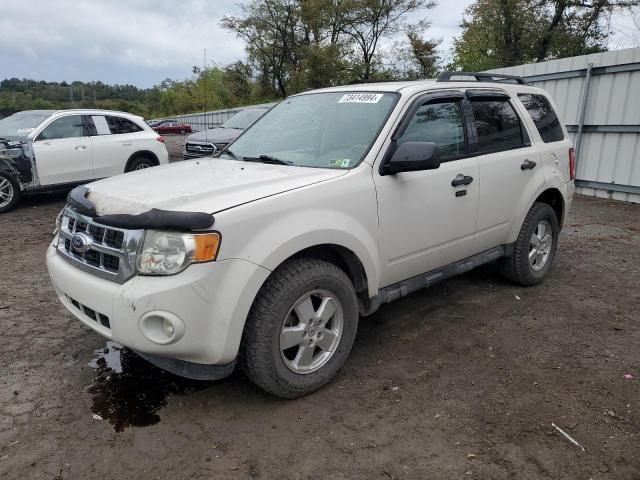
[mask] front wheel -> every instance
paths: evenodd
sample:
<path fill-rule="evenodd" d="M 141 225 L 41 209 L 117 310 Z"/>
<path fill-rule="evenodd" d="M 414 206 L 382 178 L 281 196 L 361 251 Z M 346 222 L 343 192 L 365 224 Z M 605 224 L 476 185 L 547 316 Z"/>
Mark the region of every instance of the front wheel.
<path fill-rule="evenodd" d="M 547 203 L 534 203 L 524 221 L 515 244 L 514 252 L 500 261 L 502 275 L 511 282 L 526 286 L 534 285 L 542 281 L 552 264 L 556 252 L 560 228 L 555 212 Z"/>
<path fill-rule="evenodd" d="M 265 283 L 251 308 L 243 336 L 242 354 L 244 369 L 251 380 L 265 391 L 283 398 L 296 398 L 310 393 L 329 383 L 345 362 L 351 350 L 357 332 L 358 310 L 355 290 L 350 280 L 342 270 L 329 262 L 313 259 L 294 259 L 288 261 L 278 268 Z"/>
<path fill-rule="evenodd" d="M 0 172 L 0 214 L 7 212 L 14 208 L 18 202 L 21 194 L 20 185 L 14 177 L 8 173 Z"/>

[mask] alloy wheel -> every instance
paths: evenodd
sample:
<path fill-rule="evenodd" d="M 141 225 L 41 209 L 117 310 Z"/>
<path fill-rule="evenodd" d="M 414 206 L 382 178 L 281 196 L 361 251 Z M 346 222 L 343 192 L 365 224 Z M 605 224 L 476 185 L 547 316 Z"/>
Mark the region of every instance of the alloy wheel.
<path fill-rule="evenodd" d="M 553 244 L 552 228 L 550 224 L 547 220 L 540 220 L 532 233 L 530 240 L 530 244 L 528 257 L 531 268 L 535 271 L 540 271 L 548 262 Z"/>
<path fill-rule="evenodd" d="M 4 207 L 10 204 L 13 199 L 15 194 L 13 184 L 6 178 L 0 177 L 0 208 Z"/>
<path fill-rule="evenodd" d="M 344 326 L 342 306 L 335 295 L 325 290 L 315 290 L 300 297 L 289 311 L 284 320 L 280 336 L 280 350 L 282 359 L 289 370 L 299 374 L 307 374 L 316 371 L 322 367 L 332 358 L 338 347 Z"/>

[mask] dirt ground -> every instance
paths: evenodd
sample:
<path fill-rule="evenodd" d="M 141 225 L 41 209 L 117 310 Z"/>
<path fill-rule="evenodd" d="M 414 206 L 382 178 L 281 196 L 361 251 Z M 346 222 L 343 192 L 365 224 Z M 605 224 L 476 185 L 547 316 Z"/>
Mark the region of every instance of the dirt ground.
<path fill-rule="evenodd" d="M 499 479 L 640 479 L 640 206 L 578 196 L 564 230 L 554 268 L 542 285 L 527 289 L 505 284 L 492 264 L 381 308 L 375 315 L 362 320 L 352 356 L 333 383 L 317 393 L 298 400 L 285 401 L 263 394 L 239 372 L 222 381 L 205 383 L 184 381 L 154 368 L 130 352 L 107 343 L 64 310 L 52 290 L 44 262 L 45 249 L 52 236 L 54 218 L 63 205 L 64 195 L 28 198 L 16 211 L 0 216 L 0 479 L 323 479 L 443 479 L 466 478 Z M 551 427 L 552 421 L 584 446 L 585 452 L 571 444 Z"/>

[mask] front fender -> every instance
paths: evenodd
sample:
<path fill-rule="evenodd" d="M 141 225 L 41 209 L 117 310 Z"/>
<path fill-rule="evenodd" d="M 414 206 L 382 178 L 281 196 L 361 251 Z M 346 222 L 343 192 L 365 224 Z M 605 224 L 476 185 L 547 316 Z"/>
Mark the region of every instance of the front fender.
<path fill-rule="evenodd" d="M 216 214 L 216 227 L 222 235 L 220 258 L 243 258 L 272 271 L 290 257 L 307 248 L 326 244 L 337 245 L 352 251 L 363 265 L 366 274 L 369 293 L 371 297 L 377 293 L 380 270 L 378 258 L 378 224 L 375 192 L 368 166 L 347 175 L 244 205 Z"/>

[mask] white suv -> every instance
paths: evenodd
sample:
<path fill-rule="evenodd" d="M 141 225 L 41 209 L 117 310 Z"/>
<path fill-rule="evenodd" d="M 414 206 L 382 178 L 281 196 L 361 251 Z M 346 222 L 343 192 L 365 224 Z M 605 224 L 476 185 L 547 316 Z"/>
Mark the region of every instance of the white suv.
<path fill-rule="evenodd" d="M 22 194 L 64 188 L 100 178 L 108 177 L 130 171 L 168 163 L 168 154 L 163 138 L 147 125 L 141 117 L 121 112 L 98 110 L 36 110 L 19 112 L 0 121 L 0 214 L 14 208 Z"/>
<path fill-rule="evenodd" d="M 548 94 L 515 78 L 467 74 L 460 82 L 445 74 L 437 81 L 354 85 L 307 92 L 287 98 L 254 124 L 217 157 L 186 161 L 145 172 L 104 180 L 73 190 L 58 222 L 58 232 L 47 253 L 48 270 L 60 300 L 77 318 L 104 336 L 128 346 L 153 363 L 180 375 L 200 379 L 225 377 L 238 362 L 257 385 L 280 397 L 293 398 L 313 391 L 328 383 L 345 361 L 353 345 L 359 319 L 386 303 L 495 259 L 508 279 L 525 286 L 540 283 L 553 262 L 560 230 L 574 193 L 575 157 L 565 128 L 559 122 Z"/>

